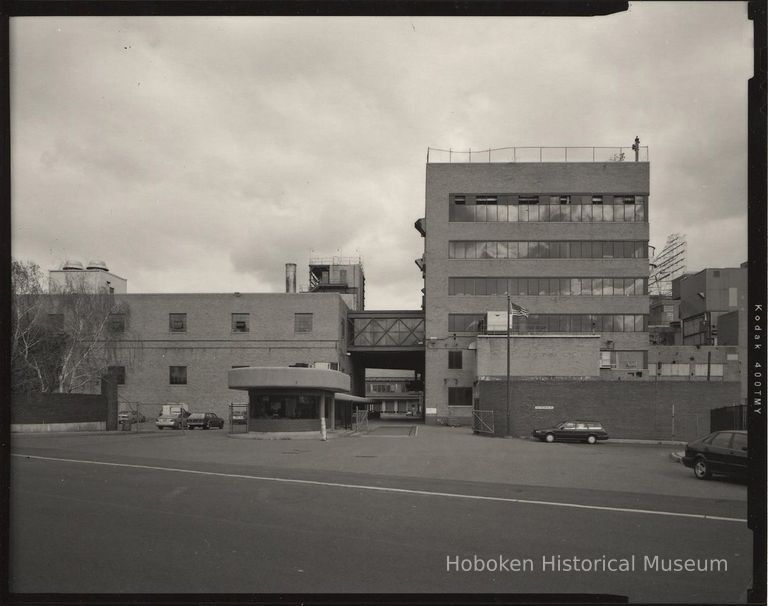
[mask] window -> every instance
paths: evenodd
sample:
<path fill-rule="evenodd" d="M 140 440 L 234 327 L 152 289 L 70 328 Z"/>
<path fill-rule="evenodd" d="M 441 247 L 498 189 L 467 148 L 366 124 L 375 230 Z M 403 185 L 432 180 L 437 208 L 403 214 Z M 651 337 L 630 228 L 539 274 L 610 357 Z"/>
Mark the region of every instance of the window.
<path fill-rule="evenodd" d="M 119 313 L 115 313 L 109 315 L 108 322 L 108 328 L 110 332 L 117 333 L 121 333 L 125 331 L 125 314 Z"/>
<path fill-rule="evenodd" d="M 592 195 L 591 200 L 592 204 L 600 205 L 603 204 L 603 196 L 599 195 Z"/>
<path fill-rule="evenodd" d="M 169 328 L 170 332 L 186 332 L 187 326 L 187 313 L 169 313 Z"/>
<path fill-rule="evenodd" d="M 117 385 L 124 385 L 126 381 L 126 373 L 125 366 L 108 366 L 107 370 L 111 375 L 115 377 Z"/>
<path fill-rule="evenodd" d="M 295 313 L 294 316 L 294 327 L 295 333 L 311 333 L 313 330 L 313 313 Z"/>
<path fill-rule="evenodd" d="M 472 387 L 448 387 L 448 406 L 472 406 Z"/>
<path fill-rule="evenodd" d="M 55 332 L 60 332 L 64 330 L 64 314 L 58 313 L 53 313 L 47 315 L 48 325 L 49 329 Z"/>
<path fill-rule="evenodd" d="M 741 433 L 733 433 L 733 440 L 731 448 L 734 450 L 747 450 L 748 444 L 747 434 Z"/>
<path fill-rule="evenodd" d="M 449 351 L 448 366 L 449 369 L 463 369 L 462 351 Z"/>
<path fill-rule="evenodd" d="M 564 196 L 559 196 L 559 203 L 562 204 L 571 204 L 571 196 L 569 195 L 562 195 Z"/>
<path fill-rule="evenodd" d="M 187 366 L 169 366 L 169 384 L 174 385 L 187 385 Z"/>
<path fill-rule="evenodd" d="M 466 199 L 464 195 L 455 195 L 454 198 L 454 204 L 461 205 L 465 205 L 466 203 Z"/>
<path fill-rule="evenodd" d="M 482 195 L 478 195 L 475 199 L 476 205 L 496 205 L 498 202 L 497 196 Z"/>
<path fill-rule="evenodd" d="M 232 332 L 241 333 L 245 333 L 249 332 L 249 313 L 232 313 Z"/>
<path fill-rule="evenodd" d="M 713 447 L 728 448 L 730 445 L 731 439 L 733 434 L 730 432 L 721 432 L 712 438 L 711 444 Z"/>
<path fill-rule="evenodd" d="M 346 269 L 342 269 L 340 270 L 339 271 L 339 282 L 346 285 L 347 283 L 347 271 Z"/>
<path fill-rule="evenodd" d="M 539 204 L 539 196 L 519 196 L 519 204 L 526 205 L 534 205 Z"/>

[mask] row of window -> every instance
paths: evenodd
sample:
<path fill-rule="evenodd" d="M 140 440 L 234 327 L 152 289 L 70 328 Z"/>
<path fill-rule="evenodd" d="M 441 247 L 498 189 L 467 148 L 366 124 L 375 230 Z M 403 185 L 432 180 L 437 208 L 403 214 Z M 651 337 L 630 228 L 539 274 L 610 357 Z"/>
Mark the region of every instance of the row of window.
<path fill-rule="evenodd" d="M 553 295 L 577 295 L 617 295 L 630 296 L 647 294 L 648 280 L 643 278 L 513 278 L 473 277 L 459 278 L 449 278 L 449 295 Z"/>
<path fill-rule="evenodd" d="M 295 334 L 310 333 L 313 331 L 313 313 L 294 313 L 294 330 Z M 236 333 L 246 333 L 250 332 L 250 313 L 231 313 L 231 332 Z M 188 328 L 187 313 L 169 313 L 169 332 L 174 333 L 186 333 Z M 115 333 L 124 332 L 126 327 L 125 314 L 110 314 L 108 326 L 110 331 Z M 63 325 L 63 315 L 59 314 L 50 314 L 49 320 Z M 50 317 L 50 316 L 62 315 L 60 319 Z"/>
<path fill-rule="evenodd" d="M 724 373 L 724 365 L 721 363 L 705 364 L 707 363 L 658 363 L 658 374 L 662 376 L 678 376 L 687 377 L 691 376 L 702 377 L 710 376 L 715 377 L 722 377 Z"/>
<path fill-rule="evenodd" d="M 183 385 L 187 384 L 187 366 L 169 366 L 169 385 Z M 108 371 L 115 377 L 117 385 L 122 385 L 126 384 L 126 366 L 109 366 Z M 338 362 L 327 363 L 330 370 L 338 370 Z M 309 363 L 297 363 L 289 366 L 298 367 L 310 367 Z M 247 365 L 233 365 L 232 369 L 248 367 Z"/>
<path fill-rule="evenodd" d="M 544 205 L 507 205 L 494 206 L 479 205 L 473 206 L 451 205 L 449 212 L 449 222 L 455 222 L 647 222 L 644 204 L 579 204 L 554 206 Z"/>
<path fill-rule="evenodd" d="M 448 199 L 455 205 L 474 205 L 497 206 L 502 205 L 506 206 L 517 205 L 548 205 L 552 206 L 571 205 L 630 205 L 646 203 L 646 196 L 641 195 L 613 194 L 558 194 L 554 195 L 526 194 L 451 194 Z"/>
<path fill-rule="evenodd" d="M 527 318 L 516 316 L 512 324 L 512 333 L 590 333 L 617 332 L 647 332 L 647 315 L 635 314 L 530 314 Z M 485 314 L 457 314 L 448 315 L 449 332 L 465 332 L 482 333 L 485 329 Z"/>
<path fill-rule="evenodd" d="M 648 258 L 648 242 L 631 240 L 601 241 L 449 241 L 449 259 L 513 259 L 536 258 L 595 258 L 599 259 L 610 258 Z"/>

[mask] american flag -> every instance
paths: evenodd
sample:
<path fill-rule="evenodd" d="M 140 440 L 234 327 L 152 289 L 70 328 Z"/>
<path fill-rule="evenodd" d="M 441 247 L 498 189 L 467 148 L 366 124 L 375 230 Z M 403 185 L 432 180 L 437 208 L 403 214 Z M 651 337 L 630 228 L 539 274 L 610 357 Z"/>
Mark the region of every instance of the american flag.
<path fill-rule="evenodd" d="M 515 316 L 528 317 L 529 313 L 527 309 L 522 306 L 512 303 L 510 304 L 511 310 L 511 316 Z"/>

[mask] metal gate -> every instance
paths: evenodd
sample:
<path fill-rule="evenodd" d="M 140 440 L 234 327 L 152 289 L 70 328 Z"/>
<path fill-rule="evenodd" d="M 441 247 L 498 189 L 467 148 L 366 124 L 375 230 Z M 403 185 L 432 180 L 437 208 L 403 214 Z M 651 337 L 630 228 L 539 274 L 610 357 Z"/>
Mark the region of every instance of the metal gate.
<path fill-rule="evenodd" d="M 353 416 L 353 431 L 362 433 L 363 432 L 367 433 L 369 429 L 368 424 L 368 409 L 355 409 Z"/>
<path fill-rule="evenodd" d="M 480 433 L 488 433 L 493 434 L 495 433 L 493 411 L 485 410 L 473 410 L 473 431 Z"/>

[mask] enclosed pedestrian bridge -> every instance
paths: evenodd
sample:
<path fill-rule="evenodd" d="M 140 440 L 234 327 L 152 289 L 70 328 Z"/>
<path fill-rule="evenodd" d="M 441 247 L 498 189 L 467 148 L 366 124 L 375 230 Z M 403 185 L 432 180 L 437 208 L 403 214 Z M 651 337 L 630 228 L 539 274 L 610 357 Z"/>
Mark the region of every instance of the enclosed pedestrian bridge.
<path fill-rule="evenodd" d="M 348 340 L 347 345 L 349 351 L 424 351 L 425 323 L 424 311 L 420 310 L 408 310 L 406 311 L 349 311 L 348 316 Z"/>
<path fill-rule="evenodd" d="M 424 371 L 425 329 L 424 310 L 387 310 L 381 311 L 348 311 L 347 349 L 358 367 L 377 368 L 410 369 L 420 372 Z"/>

